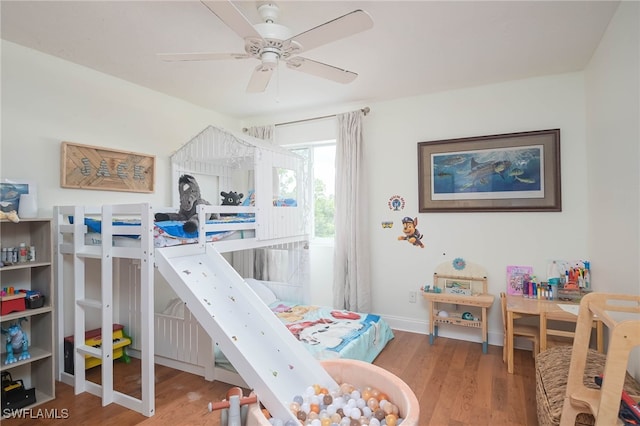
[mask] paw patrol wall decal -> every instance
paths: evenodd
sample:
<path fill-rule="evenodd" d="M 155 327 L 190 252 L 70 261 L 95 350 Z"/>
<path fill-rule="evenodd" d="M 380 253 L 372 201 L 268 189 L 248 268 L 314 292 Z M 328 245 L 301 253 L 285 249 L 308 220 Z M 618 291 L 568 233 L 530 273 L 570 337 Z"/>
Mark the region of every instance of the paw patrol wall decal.
<path fill-rule="evenodd" d="M 403 231 L 404 235 L 398 237 L 398 240 L 406 240 L 413 245 L 424 249 L 424 245 L 422 242 L 423 235 L 418 231 L 417 227 L 418 221 L 417 217 L 412 219 L 411 217 L 404 217 L 402 220 L 403 227 Z"/>
<path fill-rule="evenodd" d="M 403 210 L 405 206 L 405 202 L 404 198 L 399 195 L 394 195 L 389 198 L 388 205 L 389 209 L 393 210 L 394 211 L 398 211 Z"/>
<path fill-rule="evenodd" d="M 385 229 L 391 229 L 393 226 L 393 221 L 382 221 L 381 224 L 382 228 Z"/>

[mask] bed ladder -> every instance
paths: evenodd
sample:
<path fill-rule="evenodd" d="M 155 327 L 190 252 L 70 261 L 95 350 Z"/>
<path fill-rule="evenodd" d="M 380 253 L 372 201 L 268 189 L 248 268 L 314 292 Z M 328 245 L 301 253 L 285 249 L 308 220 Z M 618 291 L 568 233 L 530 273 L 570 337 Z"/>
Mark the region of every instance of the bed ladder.
<path fill-rule="evenodd" d="M 150 205 L 145 203 L 129 205 L 104 205 L 101 210 L 101 246 L 90 246 L 85 244 L 85 209 L 81 207 L 71 207 L 73 211 L 73 256 L 74 322 L 74 387 L 76 395 L 86 391 L 102 398 L 102 407 L 115 402 L 146 416 L 153 416 L 155 409 L 154 373 L 153 310 L 153 217 Z M 111 337 L 114 321 L 114 309 L 113 274 L 114 258 L 125 258 L 140 259 L 141 288 L 140 303 L 141 374 L 142 398 L 138 399 L 114 390 L 113 342 Z M 85 286 L 86 276 L 85 259 L 101 259 L 100 299 L 88 298 Z M 102 343 L 100 347 L 89 346 L 85 343 L 86 321 L 86 311 L 100 311 L 102 336 Z M 86 356 L 94 357 L 101 360 L 101 385 L 86 380 Z M 113 235 L 139 235 L 140 235 L 141 248 L 113 247 Z M 141 226 L 113 226 L 113 215 L 136 215 L 141 218 Z"/>

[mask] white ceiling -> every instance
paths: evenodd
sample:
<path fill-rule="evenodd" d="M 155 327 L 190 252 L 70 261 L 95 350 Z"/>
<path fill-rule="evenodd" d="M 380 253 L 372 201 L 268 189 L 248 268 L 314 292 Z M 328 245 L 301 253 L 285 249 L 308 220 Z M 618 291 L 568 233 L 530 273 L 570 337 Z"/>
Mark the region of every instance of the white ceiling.
<path fill-rule="evenodd" d="M 0 5 L 2 38 L 237 118 L 316 109 L 338 104 L 365 103 L 543 75 L 579 71 L 588 63 L 618 5 L 618 1 L 280 1 L 280 22 L 297 34 L 356 9 L 368 11 L 375 23 L 372 29 L 305 52 L 305 57 L 359 73 L 355 82 L 345 85 L 280 67 L 264 93 L 247 94 L 245 90 L 253 69 L 259 62 L 254 59 L 196 62 L 165 62 L 158 59 L 156 53 L 195 52 L 243 53 L 244 41 L 199 1 L 1 1 Z M 233 2 L 252 23 L 260 23 L 255 0 Z"/>

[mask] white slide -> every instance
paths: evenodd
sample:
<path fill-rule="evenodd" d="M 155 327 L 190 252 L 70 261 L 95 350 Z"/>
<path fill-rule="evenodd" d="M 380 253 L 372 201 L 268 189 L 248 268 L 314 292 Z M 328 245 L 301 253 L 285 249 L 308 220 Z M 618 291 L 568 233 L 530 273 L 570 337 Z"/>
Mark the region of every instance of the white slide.
<path fill-rule="evenodd" d="M 243 379 L 255 392 L 260 400 L 273 416 L 285 422 L 296 419 L 288 407 L 296 394 L 302 394 L 308 386 L 317 384 L 328 389 L 335 389 L 339 386 L 315 358 L 302 345 L 215 248 L 212 244 L 206 244 L 206 254 L 199 245 L 161 248 L 155 250 L 158 269 L 181 299 L 229 360 Z"/>

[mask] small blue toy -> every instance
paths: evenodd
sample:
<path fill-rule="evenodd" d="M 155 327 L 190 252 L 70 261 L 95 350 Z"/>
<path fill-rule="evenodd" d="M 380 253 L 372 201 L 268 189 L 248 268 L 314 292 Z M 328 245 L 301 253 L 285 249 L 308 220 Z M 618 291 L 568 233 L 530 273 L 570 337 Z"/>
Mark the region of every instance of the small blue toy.
<path fill-rule="evenodd" d="M 4 364 L 11 364 L 23 360 L 31 358 L 31 356 L 28 351 L 28 341 L 27 334 L 22 330 L 20 325 L 22 321 L 27 321 L 27 318 L 22 317 L 14 324 L 10 325 L 8 329 L 1 328 L 2 334 L 8 334 L 6 346 L 7 357 Z M 20 354 L 17 359 L 14 353 L 21 352 Z"/>

